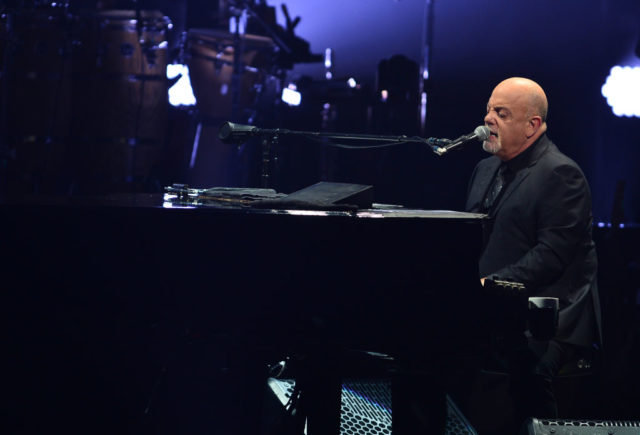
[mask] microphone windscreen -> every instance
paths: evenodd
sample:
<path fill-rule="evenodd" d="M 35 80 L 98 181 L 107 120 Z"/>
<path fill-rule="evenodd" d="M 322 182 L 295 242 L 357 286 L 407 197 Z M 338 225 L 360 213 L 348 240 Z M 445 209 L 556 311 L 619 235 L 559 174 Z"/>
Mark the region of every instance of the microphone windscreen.
<path fill-rule="evenodd" d="M 484 141 L 489 138 L 490 134 L 490 129 L 486 126 L 479 126 L 473 131 L 479 141 Z"/>
<path fill-rule="evenodd" d="M 220 126 L 218 136 L 221 141 L 226 142 L 230 139 L 232 131 L 232 123 L 228 122 L 226 122 Z"/>
<path fill-rule="evenodd" d="M 224 143 L 239 143 L 245 141 L 255 132 L 256 128 L 255 126 L 237 124 L 229 122 L 225 122 L 219 129 L 218 138 Z"/>

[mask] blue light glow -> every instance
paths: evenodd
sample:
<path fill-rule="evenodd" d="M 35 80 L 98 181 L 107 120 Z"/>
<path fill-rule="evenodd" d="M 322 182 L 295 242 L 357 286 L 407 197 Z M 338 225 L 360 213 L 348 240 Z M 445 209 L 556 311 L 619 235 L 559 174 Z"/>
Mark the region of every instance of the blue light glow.
<path fill-rule="evenodd" d="M 182 106 L 192 106 L 196 104 L 196 100 L 190 82 L 188 65 L 170 64 L 167 67 L 167 78 L 170 80 L 174 79 L 180 76 L 179 80 L 172 86 L 168 90 L 170 104 L 175 107 Z"/>
<path fill-rule="evenodd" d="M 601 89 L 602 94 L 607 100 L 608 105 L 612 108 L 612 112 L 619 117 L 640 117 L 640 67 L 623 66 L 614 66 L 610 71 L 610 73 Z"/>

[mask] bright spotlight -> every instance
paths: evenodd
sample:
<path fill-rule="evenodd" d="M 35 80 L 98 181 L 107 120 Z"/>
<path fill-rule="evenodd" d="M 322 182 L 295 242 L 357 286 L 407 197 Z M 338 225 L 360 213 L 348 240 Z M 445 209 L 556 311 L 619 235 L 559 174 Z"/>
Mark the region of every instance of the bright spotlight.
<path fill-rule="evenodd" d="M 288 87 L 283 89 L 281 98 L 283 102 L 284 102 L 291 106 L 299 106 L 301 103 L 301 93 L 294 89 Z"/>
<path fill-rule="evenodd" d="M 168 90 L 169 102 L 173 107 L 184 106 L 192 106 L 196 104 L 196 100 L 190 82 L 188 65 L 170 64 L 167 67 L 167 78 L 170 80 L 180 77 Z"/>
<path fill-rule="evenodd" d="M 614 114 L 619 117 L 640 117 L 640 67 L 623 66 L 614 66 L 610 71 L 610 73 L 601 89 L 601 93 L 606 99 Z"/>

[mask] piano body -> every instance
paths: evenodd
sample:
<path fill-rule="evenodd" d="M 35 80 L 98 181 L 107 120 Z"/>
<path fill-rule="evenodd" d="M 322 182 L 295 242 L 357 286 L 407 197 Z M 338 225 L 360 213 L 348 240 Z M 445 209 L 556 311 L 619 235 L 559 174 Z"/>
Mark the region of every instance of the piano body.
<path fill-rule="evenodd" d="M 486 334 L 477 274 L 477 258 L 481 243 L 481 216 L 455 212 L 414 210 L 381 206 L 355 211 L 279 210 L 242 207 L 209 207 L 167 203 L 161 195 L 137 194 L 91 200 L 71 199 L 0 204 L 3 316 L 8 365 L 3 382 L 10 401 L 7 420 L 15 433 L 37 433 L 44 429 L 99 433 L 203 433 L 195 425 L 213 425 L 222 433 L 243 433 L 238 427 L 254 429 L 253 417 L 240 414 L 238 402 L 250 409 L 263 389 L 268 364 L 297 355 L 321 356 L 322 364 L 332 364 L 330 352 L 353 348 L 381 352 L 405 361 L 442 362 L 479 344 Z"/>

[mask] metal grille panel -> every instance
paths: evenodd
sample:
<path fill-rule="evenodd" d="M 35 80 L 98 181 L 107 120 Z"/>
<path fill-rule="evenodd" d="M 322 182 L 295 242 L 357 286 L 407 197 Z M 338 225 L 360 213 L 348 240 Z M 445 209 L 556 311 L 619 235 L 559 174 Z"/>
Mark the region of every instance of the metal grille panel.
<path fill-rule="evenodd" d="M 392 435 L 391 385 L 389 381 L 383 380 L 347 380 L 343 383 L 341 397 L 341 427 L 340 431 L 341 435 Z M 450 398 L 447 395 L 447 412 L 446 435 L 478 435 Z M 269 382 L 270 387 L 284 406 L 292 394 L 296 383 L 292 380 L 278 380 L 271 378 Z"/>

